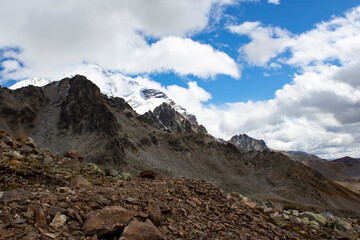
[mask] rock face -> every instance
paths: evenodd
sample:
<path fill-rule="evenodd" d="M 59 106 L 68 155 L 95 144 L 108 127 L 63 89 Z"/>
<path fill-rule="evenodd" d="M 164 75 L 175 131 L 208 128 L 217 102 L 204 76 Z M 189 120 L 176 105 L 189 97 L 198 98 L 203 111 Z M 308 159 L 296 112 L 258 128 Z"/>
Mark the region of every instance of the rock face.
<path fill-rule="evenodd" d="M 149 114 L 149 118 L 139 115 L 121 98 L 110 98 L 102 95 L 98 87 L 82 76 L 75 76 L 39 88 L 30 86 L 16 90 L 0 88 L 0 98 L 2 105 L 0 111 L 0 129 L 18 137 L 23 140 L 30 136 L 35 142 L 36 146 L 27 145 L 16 139 L 9 140 L 4 132 L 1 134 L 0 148 L 4 150 L 2 154 L 6 161 L 12 159 L 7 164 L 13 168 L 21 168 L 29 162 L 36 161 L 39 166 L 46 163 L 50 166 L 58 166 L 76 171 L 88 171 L 92 165 L 84 165 L 83 163 L 93 163 L 100 167 L 90 170 L 106 179 L 106 174 L 100 169 L 113 169 L 130 179 L 145 170 L 155 169 L 160 175 L 165 173 L 171 176 L 210 180 L 229 192 L 237 191 L 249 197 L 261 200 L 267 200 L 284 205 L 299 205 L 304 209 L 308 207 L 330 209 L 347 213 L 360 214 L 360 196 L 323 177 L 320 173 L 292 160 L 281 154 L 267 151 L 240 151 L 232 144 L 222 144 L 209 134 L 193 120 L 186 118 L 177 112 L 169 105 L 163 104 Z M 84 157 L 83 162 L 78 158 L 63 157 L 71 148 Z M 53 155 L 45 153 L 39 158 L 34 158 L 31 154 L 36 154 L 40 147 L 50 149 Z M 11 188 L 0 174 L 0 186 Z"/>
<path fill-rule="evenodd" d="M 232 144 L 236 146 L 239 150 L 244 151 L 255 151 L 253 150 L 260 151 L 269 151 L 269 148 L 268 148 L 263 140 L 258 140 L 250 137 L 245 134 L 240 134 L 234 136 L 228 141 L 227 142 Z"/>
<path fill-rule="evenodd" d="M 195 118 L 190 119 L 185 117 L 174 109 L 173 107 L 166 103 L 162 103 L 161 105 L 155 108 L 153 112 L 150 111 L 141 116 L 140 115 L 140 119 L 149 123 L 160 129 L 171 132 L 178 133 L 198 133 L 205 134 L 207 133 L 206 129 L 202 125 L 198 125 Z"/>

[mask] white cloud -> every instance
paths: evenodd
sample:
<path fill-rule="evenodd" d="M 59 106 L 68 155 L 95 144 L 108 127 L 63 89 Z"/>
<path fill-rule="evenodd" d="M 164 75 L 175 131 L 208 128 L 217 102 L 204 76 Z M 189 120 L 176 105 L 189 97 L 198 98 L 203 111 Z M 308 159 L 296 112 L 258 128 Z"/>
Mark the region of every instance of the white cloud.
<path fill-rule="evenodd" d="M 18 70 L 20 67 L 20 65 L 18 61 L 14 60 L 8 60 L 1 62 L 1 66 L 3 69 L 1 72 L 1 74 L 4 74 Z"/>
<path fill-rule="evenodd" d="M 226 74 L 232 76 L 239 76 L 239 71 L 234 61 L 224 53 L 216 51 L 209 46 L 194 42 L 185 38 L 190 35 L 205 28 L 209 20 L 209 13 L 213 6 L 219 6 L 232 3 L 228 0 L 208 0 L 194 1 L 190 0 L 178 1 L 155 0 L 150 2 L 145 0 L 129 0 L 119 1 L 113 0 L 103 1 L 93 0 L 83 1 L 77 0 L 49 1 L 35 0 L 31 2 L 24 0 L 5 0 L 0 2 L 0 48 L 11 47 L 17 47 L 21 49 L 16 59 L 26 66 L 11 77 L 21 78 L 37 76 L 51 78 L 60 69 L 86 62 L 95 63 L 107 69 L 116 70 L 120 69 L 125 72 L 138 73 L 164 71 L 173 71 L 180 74 L 193 74 L 200 77 L 208 77 L 217 74 Z M 168 48 L 189 46 L 194 54 L 200 54 L 195 56 L 186 51 L 180 52 Z M 150 36 L 158 40 L 155 44 L 147 45 L 146 38 Z M 167 53 L 169 62 L 159 61 L 159 55 Z M 199 57 L 210 59 L 204 64 L 198 61 Z M 133 57 L 134 53 L 146 53 L 148 55 Z M 189 67 L 189 62 L 195 64 L 202 65 Z"/>
<path fill-rule="evenodd" d="M 200 123 L 207 127 L 208 131 L 218 137 L 229 138 L 235 134 L 244 133 L 256 138 L 264 139 L 270 147 L 277 149 L 292 150 L 300 150 L 317 154 L 325 158 L 333 158 L 345 156 L 359 157 L 360 149 L 360 49 L 360 41 L 357 40 L 360 35 L 360 6 L 346 13 L 344 17 L 338 17 L 326 22 L 316 25 L 314 29 L 299 35 L 293 35 L 284 30 L 272 27 L 264 27 L 258 22 L 247 22 L 239 26 L 229 27 L 232 32 L 249 35 L 252 41 L 242 48 L 249 62 L 267 67 L 279 66 L 274 59 L 287 48 L 291 55 L 281 63 L 299 66 L 301 74 L 294 75 L 292 82 L 276 92 L 274 99 L 266 101 L 229 103 L 223 106 L 205 105 L 206 98 L 180 99 L 192 90 L 188 88 L 179 88 L 175 91 L 170 92 L 169 96 L 180 101 L 182 105 L 190 111 L 196 114 Z M 203 92 L 200 96 L 206 96 Z"/>
<path fill-rule="evenodd" d="M 268 0 L 268 4 L 269 3 L 276 5 L 279 5 L 280 4 L 280 0 Z"/>
<path fill-rule="evenodd" d="M 230 26 L 229 29 L 231 32 L 236 33 L 242 35 L 248 35 L 252 41 L 239 49 L 239 51 L 245 58 L 249 62 L 253 64 L 261 66 L 265 66 L 271 59 L 277 56 L 293 43 L 289 32 L 280 28 L 276 27 L 263 27 L 260 22 L 244 22 L 243 24 L 235 26 Z"/>

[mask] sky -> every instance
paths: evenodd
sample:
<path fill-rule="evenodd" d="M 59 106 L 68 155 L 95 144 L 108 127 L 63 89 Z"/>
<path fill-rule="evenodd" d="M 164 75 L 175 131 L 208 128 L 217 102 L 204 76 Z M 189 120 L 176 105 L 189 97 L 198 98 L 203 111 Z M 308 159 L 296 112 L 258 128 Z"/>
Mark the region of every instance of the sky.
<path fill-rule="evenodd" d="M 245 133 L 252 137 L 265 140 L 268 146 L 274 149 L 305 151 L 329 159 L 347 156 L 360 158 L 360 2 L 356 0 L 300 0 L 184 0 L 180 1 L 162 0 L 86 0 L 0 0 L 0 84 L 6 88 L 18 81 L 34 77 L 58 80 L 66 77 L 76 69 L 96 65 L 109 72 L 122 74 L 130 78 L 142 78 L 160 85 L 169 97 L 195 115 L 214 137 L 227 139 L 236 134 Z"/>

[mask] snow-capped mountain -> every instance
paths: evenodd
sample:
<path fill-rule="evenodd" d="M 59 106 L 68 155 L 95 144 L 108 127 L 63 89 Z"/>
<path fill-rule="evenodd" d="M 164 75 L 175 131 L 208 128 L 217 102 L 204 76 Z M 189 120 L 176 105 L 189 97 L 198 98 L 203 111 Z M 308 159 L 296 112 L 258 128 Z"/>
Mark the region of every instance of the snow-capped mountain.
<path fill-rule="evenodd" d="M 135 78 L 126 76 L 119 73 L 114 73 L 105 71 L 98 66 L 93 65 L 87 66 L 78 68 L 72 71 L 68 76 L 71 77 L 77 74 L 83 75 L 85 76 L 100 88 L 102 93 L 112 97 L 120 97 L 125 99 L 134 110 L 140 114 L 142 114 L 150 110 L 153 111 L 158 106 L 165 102 L 185 117 L 196 122 L 196 117 L 188 112 L 182 107 L 176 103 L 166 95 L 166 89 L 158 83 L 149 79 L 141 77 L 135 77 Z M 33 78 L 18 82 L 9 88 L 11 89 L 15 89 L 31 85 L 41 87 L 51 82 L 52 81 L 42 78 Z"/>

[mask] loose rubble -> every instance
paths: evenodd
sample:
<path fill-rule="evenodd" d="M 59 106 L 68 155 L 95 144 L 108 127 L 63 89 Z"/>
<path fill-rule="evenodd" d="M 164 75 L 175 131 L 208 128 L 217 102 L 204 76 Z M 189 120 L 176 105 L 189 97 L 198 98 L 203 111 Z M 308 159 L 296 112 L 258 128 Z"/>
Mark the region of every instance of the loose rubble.
<path fill-rule="evenodd" d="M 119 239 L 124 240 L 143 239 L 295 239 L 360 239 L 360 228 L 358 220 L 339 218 L 329 213 L 300 212 L 295 209 L 287 210 L 279 210 L 254 202 L 238 193 L 225 194 L 219 187 L 206 181 L 181 178 L 172 178 L 157 175 L 154 171 L 149 171 L 140 178 L 119 175 L 115 176 L 108 175 L 93 164 L 86 164 L 79 160 L 80 170 L 67 167 L 70 160 L 78 160 L 82 157 L 76 152 L 57 157 L 47 150 L 37 148 L 35 142 L 28 138 L 22 142 L 0 131 L 0 239 L 23 239 L 27 240 L 44 239 Z"/>

